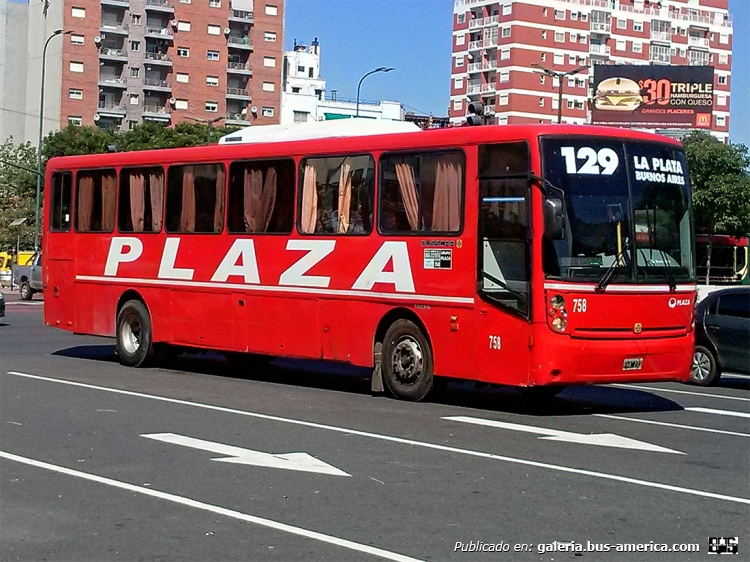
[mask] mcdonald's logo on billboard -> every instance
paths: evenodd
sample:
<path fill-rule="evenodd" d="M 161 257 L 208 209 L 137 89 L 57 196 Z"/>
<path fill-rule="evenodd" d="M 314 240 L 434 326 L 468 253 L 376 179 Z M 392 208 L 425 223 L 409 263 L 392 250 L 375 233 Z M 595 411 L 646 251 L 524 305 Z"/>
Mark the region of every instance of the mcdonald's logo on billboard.
<path fill-rule="evenodd" d="M 699 113 L 696 116 L 696 127 L 710 127 L 711 123 L 711 114 Z"/>

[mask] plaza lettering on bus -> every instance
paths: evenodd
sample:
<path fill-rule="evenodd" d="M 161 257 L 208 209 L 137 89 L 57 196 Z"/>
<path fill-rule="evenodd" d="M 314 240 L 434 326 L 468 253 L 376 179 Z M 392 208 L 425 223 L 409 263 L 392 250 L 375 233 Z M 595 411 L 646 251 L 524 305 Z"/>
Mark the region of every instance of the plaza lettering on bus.
<path fill-rule="evenodd" d="M 406 241 L 385 241 L 360 273 L 350 289 L 357 290 L 371 290 L 376 283 L 391 284 L 396 292 L 415 293 L 415 288 Z M 331 277 L 306 274 L 335 250 L 336 240 L 297 240 L 287 240 L 286 251 L 304 251 L 299 259 L 281 273 L 275 285 L 329 288 Z M 239 277 L 248 285 L 261 284 L 254 239 L 236 239 L 210 277 L 210 282 L 225 283 L 232 277 Z M 137 237 L 112 237 L 104 270 L 104 276 L 117 277 L 120 264 L 137 262 L 143 254 L 143 242 Z M 177 237 L 166 238 L 160 261 L 157 278 L 162 280 L 193 281 L 195 274 L 195 269 L 176 266 L 181 239 Z"/>

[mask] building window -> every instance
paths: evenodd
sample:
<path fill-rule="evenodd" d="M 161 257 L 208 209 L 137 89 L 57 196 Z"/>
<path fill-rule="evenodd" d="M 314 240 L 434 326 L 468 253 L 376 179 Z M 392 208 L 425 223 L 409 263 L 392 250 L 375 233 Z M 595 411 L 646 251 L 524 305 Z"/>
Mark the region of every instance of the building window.
<path fill-rule="evenodd" d="M 266 31 L 264 34 L 264 41 L 269 42 L 276 42 L 277 40 L 277 34 L 274 32 Z"/>
<path fill-rule="evenodd" d="M 723 53 L 721 54 L 719 54 L 719 64 L 725 65 L 728 64 L 728 55 Z"/>
<path fill-rule="evenodd" d="M 456 100 L 453 100 L 453 110 L 456 111 L 461 111 L 463 107 L 463 101 L 460 99 Z"/>
<path fill-rule="evenodd" d="M 584 34 L 580 34 L 579 37 L 579 43 L 582 44 L 586 44 L 587 42 L 587 36 Z"/>
<path fill-rule="evenodd" d="M 575 55 L 569 55 L 568 60 L 569 60 L 569 64 L 574 65 L 576 61 L 576 59 Z"/>
<path fill-rule="evenodd" d="M 580 20 L 583 22 L 587 22 L 588 20 L 588 14 L 584 12 L 581 12 L 580 16 Z"/>
<path fill-rule="evenodd" d="M 83 99 L 83 90 L 79 89 L 75 89 L 71 88 L 70 90 L 69 88 L 69 98 L 78 100 Z"/>
<path fill-rule="evenodd" d="M 208 101 L 205 104 L 205 110 L 208 112 L 218 112 L 218 102 Z"/>
<path fill-rule="evenodd" d="M 547 8 L 543 8 L 542 11 L 542 17 L 547 17 L 548 15 L 548 10 Z"/>
<path fill-rule="evenodd" d="M 727 104 L 727 96 L 725 95 L 718 95 L 717 98 L 717 105 L 720 106 L 726 106 Z"/>
<path fill-rule="evenodd" d="M 77 232 L 112 232 L 114 228 L 115 216 L 116 186 L 116 170 L 104 169 L 101 170 L 78 172 L 77 177 L 75 225 Z"/>
<path fill-rule="evenodd" d="M 86 13 L 86 12 L 85 8 L 77 7 L 72 7 L 71 12 L 72 17 L 74 18 L 85 19 Z"/>
<path fill-rule="evenodd" d="M 459 34 L 455 36 L 455 42 L 456 46 L 461 46 L 465 44 L 465 34 Z"/>
<path fill-rule="evenodd" d="M 278 14 L 278 7 L 274 5 L 266 5 L 265 8 L 265 14 L 271 16 L 277 16 Z"/>
<path fill-rule="evenodd" d="M 642 43 L 633 41 L 635 42 L 632 43 L 632 49 L 634 53 L 641 53 L 642 51 Z"/>
<path fill-rule="evenodd" d="M 82 117 L 78 116 L 69 116 L 68 119 L 68 124 L 74 126 L 82 126 Z"/>
<path fill-rule="evenodd" d="M 544 62 L 546 61 L 546 53 L 542 52 L 540 56 L 541 61 Z"/>
<path fill-rule="evenodd" d="M 206 76 L 206 85 L 209 86 L 215 87 L 219 86 L 219 77 L 217 76 Z"/>
<path fill-rule="evenodd" d="M 502 60 L 506 60 L 510 59 L 510 48 L 504 48 L 502 49 L 500 55 L 501 53 L 500 59 Z"/>
<path fill-rule="evenodd" d="M 499 117 L 498 118 L 498 125 L 507 125 L 508 123 L 508 117 L 506 116 L 501 116 Z"/>
<path fill-rule="evenodd" d="M 463 67 L 464 65 L 464 56 L 457 56 L 455 60 L 455 66 L 458 67 Z"/>
<path fill-rule="evenodd" d="M 177 31 L 188 32 L 191 30 L 191 26 L 190 22 L 184 21 L 178 21 L 177 26 Z"/>
<path fill-rule="evenodd" d="M 133 78 L 139 78 L 140 70 L 140 68 L 138 67 L 130 67 L 130 77 Z"/>
<path fill-rule="evenodd" d="M 139 14 L 131 14 L 131 23 L 136 26 L 142 25 L 141 24 L 141 15 Z"/>
<path fill-rule="evenodd" d="M 643 30 L 643 22 L 639 21 L 634 21 L 633 24 L 633 31 L 638 32 L 642 32 Z"/>
<path fill-rule="evenodd" d="M 511 15 L 512 11 L 512 4 L 503 4 L 502 11 L 502 15 Z"/>
<path fill-rule="evenodd" d="M 209 0 L 209 7 L 221 8 L 221 0 Z"/>
<path fill-rule="evenodd" d="M 138 125 L 139 124 L 138 121 L 133 120 L 129 120 L 128 123 L 128 129 L 131 130 L 135 129 Z"/>
<path fill-rule="evenodd" d="M 505 83 L 509 82 L 509 71 L 501 71 L 500 76 L 500 81 L 501 83 Z"/>
<path fill-rule="evenodd" d="M 504 106 L 509 104 L 509 95 L 507 94 L 500 94 L 498 98 L 498 105 Z"/>
<path fill-rule="evenodd" d="M 69 68 L 70 72 L 79 73 L 83 73 L 84 71 L 84 63 L 82 62 L 71 61 L 69 65 Z"/>
<path fill-rule="evenodd" d="M 545 84 L 546 80 L 546 76 L 544 75 L 540 75 L 540 84 Z"/>
<path fill-rule="evenodd" d="M 463 86 L 463 77 L 457 77 L 459 78 L 454 78 L 454 82 L 453 85 L 454 89 L 461 89 Z"/>
<path fill-rule="evenodd" d="M 555 34 L 555 42 L 564 42 L 565 40 L 565 33 L 563 32 L 556 31 Z"/>
<path fill-rule="evenodd" d="M 130 93 L 129 96 L 129 101 L 130 105 L 139 105 L 139 94 L 137 93 Z"/>
<path fill-rule="evenodd" d="M 577 42 L 577 33 L 573 32 L 570 32 L 569 37 L 570 42 L 574 43 Z"/>
<path fill-rule="evenodd" d="M 569 109 L 573 109 L 574 105 L 574 101 L 572 100 L 567 100 L 567 108 Z"/>
<path fill-rule="evenodd" d="M 583 66 L 586 65 L 586 58 L 581 56 L 579 56 L 577 60 L 578 60 L 578 64 L 579 66 Z"/>
<path fill-rule="evenodd" d="M 586 79 L 584 78 L 578 78 L 576 82 L 577 83 L 577 87 L 581 88 L 585 88 L 586 86 Z"/>
<path fill-rule="evenodd" d="M 621 51 L 625 51 L 626 49 L 626 42 L 625 40 L 617 39 L 616 42 L 616 50 Z"/>
<path fill-rule="evenodd" d="M 176 99 L 175 102 L 175 109 L 180 110 L 187 110 L 189 106 L 188 104 L 188 100 L 184 99 Z"/>
<path fill-rule="evenodd" d="M 266 56 L 263 60 L 263 65 L 264 67 L 275 68 L 276 64 L 276 60 L 274 57 L 270 57 Z"/>
<path fill-rule="evenodd" d="M 132 52 L 136 52 L 140 51 L 140 41 L 130 41 L 130 49 Z"/>
<path fill-rule="evenodd" d="M 719 42 L 722 44 L 728 44 L 729 42 L 729 35 L 726 33 L 720 33 L 720 35 Z"/>
<path fill-rule="evenodd" d="M 189 58 L 190 54 L 190 49 L 185 47 L 178 47 L 177 50 L 177 56 L 183 58 Z"/>
<path fill-rule="evenodd" d="M 575 108 L 578 110 L 582 110 L 584 106 L 584 105 L 583 101 L 575 101 Z"/>
<path fill-rule="evenodd" d="M 457 15 L 457 23 L 465 23 L 465 13 L 462 13 Z"/>
<path fill-rule="evenodd" d="M 726 85 L 727 83 L 727 76 L 725 75 L 722 75 L 718 76 L 718 84 L 721 85 Z"/>
<path fill-rule="evenodd" d="M 175 81 L 179 83 L 189 83 L 189 74 L 187 73 L 183 73 L 177 72 L 175 75 Z"/>
<path fill-rule="evenodd" d="M 213 61 L 217 61 L 220 59 L 220 55 L 219 51 L 208 50 L 207 53 L 207 60 Z"/>
<path fill-rule="evenodd" d="M 545 103 L 545 99 L 544 97 L 540 97 L 538 101 L 539 108 L 540 107 L 544 107 Z"/>
<path fill-rule="evenodd" d="M 166 201 L 166 231 L 171 232 L 185 232 L 219 233 L 223 230 L 224 200 L 226 171 L 222 164 L 204 164 L 200 165 L 171 166 L 168 171 L 168 177 Z"/>
<path fill-rule="evenodd" d="M 82 35 L 72 35 L 71 34 L 70 39 L 71 44 L 76 45 L 84 45 L 84 36 Z"/>
<path fill-rule="evenodd" d="M 575 87 L 575 77 L 571 76 L 569 76 L 567 81 L 568 87 Z"/>
<path fill-rule="evenodd" d="M 511 27 L 509 26 L 505 26 L 507 27 L 503 27 L 502 30 L 501 36 L 504 38 L 510 37 L 511 35 Z"/>
<path fill-rule="evenodd" d="M 207 32 L 209 35 L 213 35 L 218 36 L 221 34 L 221 27 L 217 25 L 213 25 L 209 24 L 207 28 Z"/>
<path fill-rule="evenodd" d="M 716 119 L 716 125 L 720 127 L 721 127 L 725 126 L 726 122 L 726 117 L 724 116 L 717 116 Z"/>
<path fill-rule="evenodd" d="M 273 117 L 274 115 L 274 108 L 272 107 L 262 107 L 262 116 L 265 117 Z"/>
<path fill-rule="evenodd" d="M 571 11 L 570 18 L 571 20 L 576 21 L 578 18 L 578 12 L 574 11 Z"/>
<path fill-rule="evenodd" d="M 547 31 L 543 29 L 541 33 L 542 39 L 546 39 L 547 37 Z"/>
<path fill-rule="evenodd" d="M 555 19 L 558 20 L 565 20 L 566 18 L 566 10 L 557 10 L 556 8 L 555 13 Z"/>
<path fill-rule="evenodd" d="M 274 82 L 263 82 L 262 86 L 262 90 L 267 92 L 271 92 L 275 91 L 275 86 Z"/>

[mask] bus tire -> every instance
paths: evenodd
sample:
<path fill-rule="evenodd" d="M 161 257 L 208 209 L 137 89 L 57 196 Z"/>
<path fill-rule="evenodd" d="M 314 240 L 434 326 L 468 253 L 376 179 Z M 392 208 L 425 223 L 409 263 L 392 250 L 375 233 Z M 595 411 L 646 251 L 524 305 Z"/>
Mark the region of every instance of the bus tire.
<path fill-rule="evenodd" d="M 433 386 L 433 355 L 428 341 L 421 329 L 408 319 L 399 319 L 392 324 L 386 333 L 383 344 L 381 359 L 381 365 L 384 382 L 391 393 L 398 398 L 411 401 L 419 401 L 425 398 Z"/>
<path fill-rule="evenodd" d="M 152 337 L 152 327 L 149 312 L 143 303 L 138 300 L 129 300 L 122 306 L 117 316 L 116 327 L 116 350 L 120 361 L 123 365 L 133 367 L 145 366 L 153 356 L 154 348 Z"/>
<path fill-rule="evenodd" d="M 696 385 L 703 386 L 710 386 L 716 384 L 720 377 L 720 374 L 714 354 L 708 348 L 698 345 L 695 347 L 689 382 Z"/>
<path fill-rule="evenodd" d="M 28 281 L 22 281 L 19 288 L 20 296 L 22 300 L 27 301 L 31 300 L 33 296 L 33 292 L 30 285 Z"/>

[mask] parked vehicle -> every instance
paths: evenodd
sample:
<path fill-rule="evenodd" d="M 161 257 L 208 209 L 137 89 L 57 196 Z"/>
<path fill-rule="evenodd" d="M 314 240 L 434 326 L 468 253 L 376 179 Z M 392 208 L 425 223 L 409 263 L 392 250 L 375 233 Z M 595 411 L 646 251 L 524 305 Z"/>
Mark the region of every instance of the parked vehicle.
<path fill-rule="evenodd" d="M 12 254 L 5 252 L 0 252 L 0 286 L 5 287 L 10 287 L 12 278 L 12 270 L 11 266 L 12 260 Z"/>
<path fill-rule="evenodd" d="M 13 272 L 13 283 L 18 286 L 22 300 L 31 300 L 34 293 L 41 292 L 43 288 L 42 283 L 42 267 L 41 252 L 35 254 L 29 265 L 16 265 Z"/>
<path fill-rule="evenodd" d="M 5 303 L 4 296 L 2 292 L 0 292 L 0 318 L 4 317 L 5 315 Z"/>
<path fill-rule="evenodd" d="M 744 374 L 750 374 L 750 287 L 743 286 L 718 289 L 707 296 L 696 306 L 696 343 L 690 381 L 691 383 L 706 386 L 716 383 L 724 370 Z"/>

